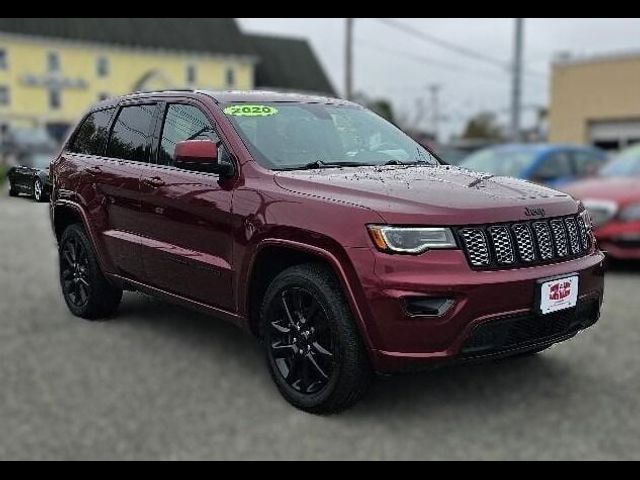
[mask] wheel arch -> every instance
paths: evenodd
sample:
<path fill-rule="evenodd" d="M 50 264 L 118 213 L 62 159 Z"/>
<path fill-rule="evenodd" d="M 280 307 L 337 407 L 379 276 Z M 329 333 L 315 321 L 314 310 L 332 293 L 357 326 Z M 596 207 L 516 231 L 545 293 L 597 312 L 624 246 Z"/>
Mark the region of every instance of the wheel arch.
<path fill-rule="evenodd" d="M 109 268 L 110 264 L 103 255 L 103 253 L 96 240 L 95 231 L 92 229 L 86 213 L 80 205 L 68 200 L 56 200 L 51 207 L 51 217 L 53 230 L 57 243 L 59 243 L 65 230 L 71 225 L 76 224 L 81 224 L 88 236 L 101 268 L 105 273 L 113 270 Z"/>
<path fill-rule="evenodd" d="M 307 263 L 321 263 L 331 270 L 340 284 L 366 348 L 371 348 L 371 341 L 362 311 L 353 288 L 349 273 L 341 261 L 336 255 L 325 248 L 289 240 L 277 239 L 269 239 L 261 242 L 255 250 L 248 267 L 246 278 L 245 297 L 240 301 L 244 309 L 249 329 L 254 335 L 259 336 L 259 313 L 260 303 L 270 283 L 279 273 L 292 266 Z"/>

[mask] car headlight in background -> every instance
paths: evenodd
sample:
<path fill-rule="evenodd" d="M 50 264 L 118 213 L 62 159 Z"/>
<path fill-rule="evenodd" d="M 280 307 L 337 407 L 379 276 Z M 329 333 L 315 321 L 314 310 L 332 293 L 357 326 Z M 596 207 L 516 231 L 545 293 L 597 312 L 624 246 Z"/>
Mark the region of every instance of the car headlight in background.
<path fill-rule="evenodd" d="M 397 227 L 376 225 L 370 225 L 368 228 L 371 238 L 378 249 L 382 251 L 389 252 L 419 254 L 431 249 L 441 249 L 456 248 L 457 246 L 453 232 L 448 228 Z"/>
<path fill-rule="evenodd" d="M 636 221 L 640 221 L 640 203 L 636 203 L 638 204 L 633 204 L 626 207 L 621 210 L 619 214 L 619 220 L 627 222 Z"/>

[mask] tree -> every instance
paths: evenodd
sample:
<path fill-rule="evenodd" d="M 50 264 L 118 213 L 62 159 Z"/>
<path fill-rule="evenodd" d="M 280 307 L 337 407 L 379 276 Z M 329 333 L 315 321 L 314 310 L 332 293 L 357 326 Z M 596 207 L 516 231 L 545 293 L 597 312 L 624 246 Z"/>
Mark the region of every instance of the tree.
<path fill-rule="evenodd" d="M 498 140 L 502 140 L 502 131 L 500 127 L 497 123 L 495 115 L 490 112 L 481 112 L 470 119 L 465 128 L 462 138 L 469 139 L 477 139 Z"/>
<path fill-rule="evenodd" d="M 368 108 L 387 120 L 392 123 L 395 123 L 395 118 L 393 108 L 391 102 L 385 99 L 377 99 L 372 101 L 368 102 L 367 106 Z"/>

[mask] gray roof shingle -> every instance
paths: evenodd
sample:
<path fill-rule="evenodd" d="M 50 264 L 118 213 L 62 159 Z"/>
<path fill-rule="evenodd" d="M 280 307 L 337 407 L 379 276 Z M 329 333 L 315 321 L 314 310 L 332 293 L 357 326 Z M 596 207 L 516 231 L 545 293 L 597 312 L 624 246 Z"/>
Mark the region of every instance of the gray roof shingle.
<path fill-rule="evenodd" d="M 309 43 L 304 39 L 259 35 L 246 35 L 250 40 L 260 60 L 256 67 L 256 86 L 261 87 L 268 87 L 302 91 L 332 95 L 336 94 L 335 90 Z"/>
<path fill-rule="evenodd" d="M 93 42 L 113 45 L 134 46 L 172 50 L 241 55 L 253 55 L 249 40 L 241 32 L 234 18 L 0 18 L 0 32 L 29 35 L 52 38 Z"/>

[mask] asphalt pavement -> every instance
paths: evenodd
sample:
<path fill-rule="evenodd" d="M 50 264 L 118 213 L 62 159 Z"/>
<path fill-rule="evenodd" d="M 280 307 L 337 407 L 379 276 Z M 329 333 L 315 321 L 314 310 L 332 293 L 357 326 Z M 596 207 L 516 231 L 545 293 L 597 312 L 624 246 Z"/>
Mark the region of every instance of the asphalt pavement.
<path fill-rule="evenodd" d="M 24 198 L 12 199 L 0 195 L 0 459 L 300 459 L 640 459 L 640 266 L 617 266 L 608 276 L 603 320 L 593 329 L 539 356 L 381 379 L 359 406 L 336 417 L 320 418 L 296 411 L 282 400 L 270 380 L 259 347 L 250 336 L 223 322 L 137 294 L 126 294 L 119 316 L 111 322 L 88 323 L 72 317 L 64 305 L 57 282 L 56 247 L 49 226 L 47 207 Z"/>

